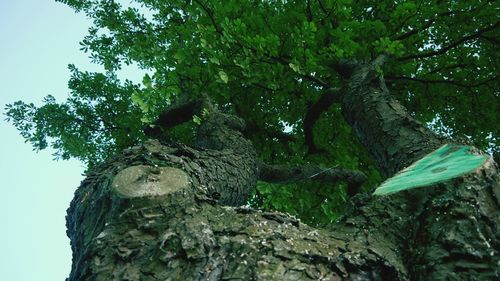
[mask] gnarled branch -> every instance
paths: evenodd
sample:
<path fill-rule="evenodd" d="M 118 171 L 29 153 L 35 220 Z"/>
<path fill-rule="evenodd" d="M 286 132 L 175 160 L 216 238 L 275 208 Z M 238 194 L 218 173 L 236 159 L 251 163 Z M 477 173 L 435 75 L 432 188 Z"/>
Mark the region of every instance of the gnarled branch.
<path fill-rule="evenodd" d="M 316 145 L 314 141 L 313 130 L 314 125 L 319 118 L 321 114 L 325 111 L 334 103 L 340 101 L 340 88 L 330 88 L 324 92 L 316 103 L 309 107 L 305 115 L 303 126 L 305 142 L 308 148 L 308 153 L 316 153 L 320 151 Z"/>
<path fill-rule="evenodd" d="M 203 105 L 203 100 L 190 100 L 190 101 L 179 103 L 172 106 L 164 110 L 153 124 L 145 128 L 144 131 L 145 135 L 152 137 L 156 137 L 161 135 L 163 129 L 167 129 L 188 121 L 192 119 L 195 114 L 201 112 Z"/>

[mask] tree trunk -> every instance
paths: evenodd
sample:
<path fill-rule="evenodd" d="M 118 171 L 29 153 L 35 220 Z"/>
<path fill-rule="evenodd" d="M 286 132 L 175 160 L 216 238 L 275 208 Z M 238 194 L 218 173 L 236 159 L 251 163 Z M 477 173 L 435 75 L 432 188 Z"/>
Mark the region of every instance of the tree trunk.
<path fill-rule="evenodd" d="M 500 260 L 499 256 L 500 220 L 500 177 L 495 163 L 491 157 L 482 167 L 469 175 L 432 186 L 404 192 L 400 194 L 377 199 L 398 205 L 402 208 L 401 217 L 405 222 L 404 227 L 399 234 L 406 236 L 399 246 L 405 249 L 404 262 L 411 280 L 494 280 L 499 278 Z M 402 105 L 390 96 L 383 79 L 376 72 L 377 61 L 372 64 L 360 63 L 353 68 L 342 102 L 343 115 L 385 175 L 390 176 L 414 162 L 449 140 L 439 138 L 410 116 Z M 366 206 L 379 210 L 375 205 L 377 200 L 371 200 Z M 374 227 L 380 230 L 385 225 L 379 224 Z M 384 216 L 383 210 L 376 219 Z M 393 212 L 389 210 L 385 215 Z"/>
<path fill-rule="evenodd" d="M 327 229 L 312 228 L 287 215 L 260 211 L 242 207 L 254 187 L 259 174 L 257 156 L 250 143 L 241 136 L 238 120 L 222 114 L 211 114 L 200 127 L 198 149 L 152 141 L 125 151 L 93 171 L 79 187 L 68 211 L 67 226 L 73 252 L 73 265 L 69 280 L 491 280 L 498 279 L 499 255 L 499 177 L 495 163 L 491 160 L 475 173 L 438 185 L 400 192 L 390 196 L 373 196 L 361 194 L 353 198 L 352 209 L 341 221 Z M 443 142 L 409 116 L 401 105 L 389 96 L 382 80 L 373 75 L 373 64 L 358 64 L 350 77 L 342 102 L 345 117 L 385 174 L 389 176 L 436 148 Z"/>

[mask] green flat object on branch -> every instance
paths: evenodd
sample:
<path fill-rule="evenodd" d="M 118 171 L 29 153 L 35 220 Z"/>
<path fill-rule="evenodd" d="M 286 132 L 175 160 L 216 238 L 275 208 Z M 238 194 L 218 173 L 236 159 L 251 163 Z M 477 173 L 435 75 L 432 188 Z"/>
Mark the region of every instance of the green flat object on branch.
<path fill-rule="evenodd" d="M 484 155 L 476 155 L 471 152 L 471 146 L 450 144 L 446 144 L 427 155 L 401 171 L 381 184 L 374 192 L 375 195 L 385 195 L 422 186 L 428 186 L 454 178 L 455 178 L 475 170 L 484 164 L 489 157 Z"/>

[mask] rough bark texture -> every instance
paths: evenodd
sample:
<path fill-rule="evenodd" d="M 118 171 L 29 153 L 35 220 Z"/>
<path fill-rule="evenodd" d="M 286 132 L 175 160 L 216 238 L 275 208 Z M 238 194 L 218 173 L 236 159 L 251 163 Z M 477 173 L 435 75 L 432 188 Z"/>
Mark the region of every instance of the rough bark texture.
<path fill-rule="evenodd" d="M 383 79 L 376 72 L 375 65 L 367 63 L 360 63 L 354 67 L 352 74 L 348 78 L 347 89 L 342 99 L 342 109 L 344 117 L 351 126 L 357 137 L 368 150 L 375 161 L 386 176 L 390 176 L 419 159 L 426 154 L 436 149 L 443 144 L 442 140 L 409 115 L 405 108 L 396 100 L 390 96 Z"/>
<path fill-rule="evenodd" d="M 126 198 L 114 192 L 113 183 L 117 173 L 125 167 L 144 165 L 152 167 L 174 166 L 186 170 L 191 178 L 199 171 L 189 158 L 173 156 L 175 149 L 163 146 L 157 142 L 147 142 L 144 147 L 132 148 L 103 166 L 82 183 L 69 210 L 68 221 L 68 234 L 71 238 L 74 255 L 72 272 L 69 280 L 340 280 L 346 277 L 350 280 L 370 279 L 375 280 L 398 280 L 407 278 L 400 253 L 392 248 L 394 239 L 387 235 L 379 236 L 360 235 L 358 227 L 348 227 L 337 232 L 312 228 L 287 215 L 275 213 L 267 213 L 242 207 L 222 206 L 193 180 L 188 188 L 159 196 L 141 196 Z M 212 176 L 228 172 L 219 166 L 211 171 Z M 230 180 L 234 176 L 228 175 L 225 180 Z M 223 158 L 219 154 L 216 159 Z"/>
<path fill-rule="evenodd" d="M 406 196 L 401 200 L 395 200 L 394 196 L 382 197 L 395 202 L 399 201 L 402 206 L 411 206 L 403 216 L 408 220 L 406 231 L 409 239 L 403 242 L 406 253 L 405 262 L 413 280 L 491 280 L 499 278 L 500 260 L 499 256 L 500 220 L 500 179 L 495 162 L 491 158 L 483 167 L 470 175 L 441 184 L 402 193 Z M 361 63 L 353 67 L 348 80 L 348 90 L 342 101 L 343 114 L 360 140 L 368 150 L 385 175 L 390 176 L 440 146 L 445 140 L 439 138 L 411 117 L 400 103 L 390 96 L 383 79 L 376 72 L 376 64 Z"/>
<path fill-rule="evenodd" d="M 241 121 L 222 114 L 212 114 L 200 127 L 197 149 L 179 145 L 164 145 L 157 141 L 148 141 L 143 145 L 127 150 L 96 169 L 82 182 L 68 211 L 67 226 L 73 252 L 73 265 L 69 280 L 491 280 L 498 279 L 499 255 L 499 213 L 500 179 L 495 163 L 490 161 L 475 173 L 439 185 L 406 191 L 383 197 L 361 194 L 353 198 L 351 210 L 336 224 L 327 229 L 314 229 L 287 215 L 263 212 L 242 207 L 252 190 L 259 175 L 257 157 L 250 143 L 243 138 L 240 132 L 243 128 Z M 390 175 L 440 145 L 441 141 L 406 114 L 401 105 L 389 97 L 381 80 L 374 78 L 372 65 L 360 64 L 354 70 L 348 85 L 349 90 L 343 98 L 344 115 L 386 175 Z M 135 185 L 140 192 L 130 192 Z"/>

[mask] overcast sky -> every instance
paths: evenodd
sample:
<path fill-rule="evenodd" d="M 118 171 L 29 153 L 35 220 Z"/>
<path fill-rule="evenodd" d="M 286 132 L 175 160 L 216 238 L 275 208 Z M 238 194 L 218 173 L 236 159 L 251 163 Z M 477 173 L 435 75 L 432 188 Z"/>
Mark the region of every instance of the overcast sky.
<path fill-rule="evenodd" d="M 76 161 L 53 161 L 52 151 L 48 150 L 35 153 L 29 144 L 25 143 L 15 128 L 4 120 L 4 104 L 20 100 L 40 105 L 43 97 L 49 94 L 54 95 L 61 102 L 68 96 L 67 82 L 69 78 L 68 64 L 72 63 L 83 70 L 95 71 L 101 69 L 89 63 L 88 56 L 79 50 L 79 42 L 85 34 L 91 22 L 82 14 L 75 14 L 72 9 L 53 0 L 0 0 L 0 108 L 2 115 L 0 119 L 0 134 L 2 138 L 0 148 L 0 277 L 2 281 L 42 281 L 63 280 L 68 276 L 71 265 L 71 252 L 65 232 L 65 216 L 67 208 L 75 190 L 83 178 L 81 174 L 85 167 Z M 133 71 L 126 74 L 128 78 L 138 81 L 140 75 Z"/>

